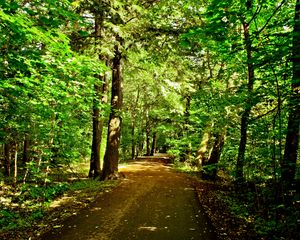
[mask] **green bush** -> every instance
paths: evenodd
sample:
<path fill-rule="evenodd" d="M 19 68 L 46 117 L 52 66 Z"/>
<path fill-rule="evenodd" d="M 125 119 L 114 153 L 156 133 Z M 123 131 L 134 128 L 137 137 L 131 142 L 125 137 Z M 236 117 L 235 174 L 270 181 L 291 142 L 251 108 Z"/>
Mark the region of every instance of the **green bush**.
<path fill-rule="evenodd" d="M 55 198 L 56 197 L 62 194 L 66 191 L 70 189 L 70 188 L 69 184 L 65 183 L 58 183 L 60 184 L 56 184 L 47 186 L 40 186 L 36 185 L 26 184 L 21 188 L 21 194 L 19 197 L 20 202 L 27 200 L 32 200 L 48 202 Z"/>

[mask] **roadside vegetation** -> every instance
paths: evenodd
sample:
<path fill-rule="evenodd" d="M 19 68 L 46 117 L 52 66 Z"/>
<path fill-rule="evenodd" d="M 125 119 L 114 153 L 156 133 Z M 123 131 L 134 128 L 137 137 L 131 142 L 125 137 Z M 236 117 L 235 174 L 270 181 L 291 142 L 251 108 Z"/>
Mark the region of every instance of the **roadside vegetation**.
<path fill-rule="evenodd" d="M 0 188 L 0 198 L 1 202 L 0 209 L 0 238 L 5 239 L 22 239 L 22 236 L 33 236 L 37 237 L 41 234 L 54 228 L 60 227 L 60 223 L 67 218 L 77 213 L 77 212 L 90 204 L 103 193 L 109 191 L 120 183 L 118 180 L 114 180 L 102 182 L 87 178 L 86 173 L 88 169 L 87 164 L 81 164 L 71 169 L 65 169 L 49 174 L 49 180 L 45 182 L 42 172 L 37 179 L 37 175 L 33 178 L 29 177 L 28 182 L 15 185 L 8 185 L 1 181 Z"/>

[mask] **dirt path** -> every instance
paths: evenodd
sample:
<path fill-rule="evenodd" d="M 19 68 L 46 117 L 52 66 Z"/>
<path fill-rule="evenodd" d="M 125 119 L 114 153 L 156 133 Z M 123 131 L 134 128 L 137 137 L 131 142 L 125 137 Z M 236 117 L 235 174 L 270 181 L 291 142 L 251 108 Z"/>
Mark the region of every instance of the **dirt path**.
<path fill-rule="evenodd" d="M 182 174 L 174 172 L 170 168 L 159 163 L 145 162 L 135 162 L 119 170 L 127 176 L 119 187 L 110 192 L 105 193 L 88 208 L 64 222 L 64 226 L 60 229 L 56 229 L 40 238 L 47 240 L 55 239 L 70 240 L 79 240 L 83 239 L 96 240 L 120 240 L 131 239 L 180 240 L 190 239 L 205 240 L 216 240 L 216 236 L 201 209 L 192 184 L 192 180 Z"/>

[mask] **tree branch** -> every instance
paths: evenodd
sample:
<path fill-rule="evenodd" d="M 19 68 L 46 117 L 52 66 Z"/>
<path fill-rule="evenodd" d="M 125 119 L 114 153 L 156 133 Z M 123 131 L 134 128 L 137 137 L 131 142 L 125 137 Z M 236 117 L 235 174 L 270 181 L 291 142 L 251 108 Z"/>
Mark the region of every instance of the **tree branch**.
<path fill-rule="evenodd" d="M 276 14 L 278 11 L 283 5 L 286 1 L 287 0 L 283 0 L 280 4 L 275 10 L 272 15 L 268 18 L 264 26 L 258 31 L 257 31 L 256 35 L 258 36 L 268 25 L 271 20 Z"/>
<path fill-rule="evenodd" d="M 252 120 L 249 120 L 250 123 L 254 122 L 259 119 L 264 117 L 265 116 L 266 116 L 271 113 L 275 112 L 276 109 L 277 111 L 278 106 L 277 106 L 273 109 L 272 109 L 265 113 L 256 117 L 251 119 Z"/>

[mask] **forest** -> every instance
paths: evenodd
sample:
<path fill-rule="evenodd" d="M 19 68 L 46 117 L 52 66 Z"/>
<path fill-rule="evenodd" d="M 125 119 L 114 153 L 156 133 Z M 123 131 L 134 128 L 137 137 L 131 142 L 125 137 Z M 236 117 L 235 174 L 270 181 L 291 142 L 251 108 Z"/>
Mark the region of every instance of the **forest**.
<path fill-rule="evenodd" d="M 171 158 L 174 167 L 195 176 L 205 182 L 226 188 L 216 194 L 233 215 L 245 220 L 257 234 L 255 239 L 299 239 L 300 195 L 299 138 L 300 114 L 300 0 L 97 0 L 0 0 L 0 226 L 0 232 L 5 233 L 29 227 L 27 223 L 42 219 L 45 215 L 47 204 L 68 191 L 86 188 L 112 188 L 123 176 L 119 172 L 119 166 L 141 156 L 153 156 L 158 153 L 167 153 Z"/>

